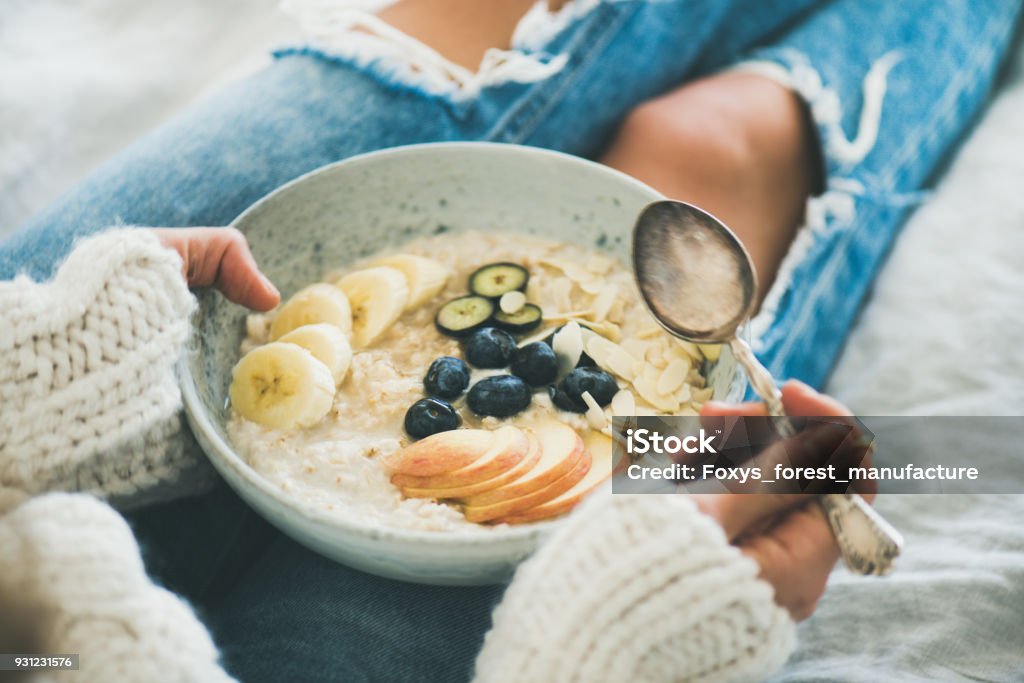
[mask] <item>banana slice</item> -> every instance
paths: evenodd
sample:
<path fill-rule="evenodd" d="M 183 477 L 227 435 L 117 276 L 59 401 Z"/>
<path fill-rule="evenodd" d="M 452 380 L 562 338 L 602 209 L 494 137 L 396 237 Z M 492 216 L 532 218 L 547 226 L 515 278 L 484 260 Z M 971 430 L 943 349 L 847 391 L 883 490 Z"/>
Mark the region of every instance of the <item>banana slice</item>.
<path fill-rule="evenodd" d="M 327 323 L 338 327 L 342 332 L 349 333 L 352 329 L 352 315 L 349 301 L 344 292 L 333 285 L 325 283 L 317 283 L 300 290 L 287 301 L 275 315 L 270 328 L 270 338 L 272 342 L 293 330 L 303 326 L 318 323 Z"/>
<path fill-rule="evenodd" d="M 373 342 L 401 316 L 409 296 L 409 289 L 405 277 L 401 271 L 389 266 L 378 266 L 352 272 L 339 280 L 337 284 L 347 296 L 352 308 L 352 321 L 353 343 L 356 348 L 364 348 Z"/>
<path fill-rule="evenodd" d="M 419 307 L 439 294 L 444 287 L 450 274 L 447 268 L 433 259 L 409 254 L 399 254 L 380 259 L 374 262 L 373 266 L 385 266 L 397 269 L 405 276 L 409 292 L 405 310 L 409 310 Z"/>
<path fill-rule="evenodd" d="M 328 367 L 318 360 L 306 349 L 291 343 L 272 342 L 254 349 L 241 359 L 233 370 L 233 378 L 229 391 L 231 404 L 243 418 L 276 429 L 311 426 L 319 422 L 331 409 L 335 392 L 334 380 Z"/>
<path fill-rule="evenodd" d="M 278 342 L 295 344 L 307 350 L 330 370 L 336 385 L 340 385 L 348 372 L 352 357 L 352 349 L 346 336 L 340 329 L 333 325 L 324 323 L 301 326 L 281 337 Z"/>

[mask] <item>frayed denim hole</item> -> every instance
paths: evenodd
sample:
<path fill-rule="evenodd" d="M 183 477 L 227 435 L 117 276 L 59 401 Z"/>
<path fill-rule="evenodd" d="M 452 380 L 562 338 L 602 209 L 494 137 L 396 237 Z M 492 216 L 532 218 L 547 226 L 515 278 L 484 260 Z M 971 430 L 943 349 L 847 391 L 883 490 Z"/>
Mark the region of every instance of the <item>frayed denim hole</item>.
<path fill-rule="evenodd" d="M 804 101 L 817 134 L 826 172 L 823 192 L 807 199 L 804 224 L 798 230 L 758 313 L 751 322 L 752 345 L 755 350 L 764 350 L 778 315 L 788 309 L 792 298 L 792 284 L 800 267 L 812 253 L 820 240 L 853 225 L 857 218 L 857 198 L 869 195 L 865 185 L 848 175 L 873 149 L 877 139 L 888 74 L 903 58 L 897 51 L 887 53 L 872 64 L 863 80 L 864 100 L 856 134 L 850 140 L 842 129 L 842 109 L 838 94 L 827 85 L 805 55 L 794 50 L 782 50 L 776 56 L 739 63 L 732 70 L 757 74 L 771 79 L 790 89 Z M 818 291 L 812 291 L 803 298 L 810 303 L 818 298 Z M 824 274 L 812 287 L 817 290 L 826 278 Z M 825 266 L 828 270 L 837 256 L 833 256 Z M 806 306 L 805 315 L 814 307 Z"/>

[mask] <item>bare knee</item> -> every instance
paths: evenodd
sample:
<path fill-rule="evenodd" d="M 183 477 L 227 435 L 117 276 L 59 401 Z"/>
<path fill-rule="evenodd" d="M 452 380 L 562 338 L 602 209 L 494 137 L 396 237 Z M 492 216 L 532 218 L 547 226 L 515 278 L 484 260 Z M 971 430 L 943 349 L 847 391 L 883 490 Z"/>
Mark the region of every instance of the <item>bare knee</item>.
<path fill-rule="evenodd" d="M 791 91 L 762 77 L 730 72 L 700 80 L 638 106 L 625 120 L 601 161 L 635 177 L 668 196 L 694 203 L 717 215 L 735 230 L 749 250 L 765 286 L 769 285 L 802 217 L 807 196 L 818 187 L 820 172 L 815 153 L 815 145 L 802 104 Z"/>
<path fill-rule="evenodd" d="M 645 180 L 668 173 L 685 170 L 688 176 L 698 167 L 701 175 L 726 183 L 735 182 L 740 171 L 749 165 L 755 152 L 751 146 L 746 125 L 736 111 L 736 103 L 724 101 L 721 96 L 701 81 L 640 104 L 626 117 L 603 159 L 605 163 Z"/>

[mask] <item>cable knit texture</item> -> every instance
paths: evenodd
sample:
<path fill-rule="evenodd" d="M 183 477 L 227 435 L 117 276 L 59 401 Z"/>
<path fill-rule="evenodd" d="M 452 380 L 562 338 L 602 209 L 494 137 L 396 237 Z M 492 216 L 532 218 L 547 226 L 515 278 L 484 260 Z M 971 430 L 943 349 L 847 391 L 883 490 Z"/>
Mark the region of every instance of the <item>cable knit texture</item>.
<path fill-rule="evenodd" d="M 85 681 L 159 682 L 164 681 L 193 681 L 216 682 L 233 680 L 218 666 L 218 653 L 210 637 L 184 601 L 168 591 L 153 585 L 146 575 L 137 546 L 126 523 L 112 508 L 89 496 L 56 493 L 32 499 L 0 518 L 0 592 L 6 613 L 30 615 L 40 653 L 80 653 L 80 670 L 73 678 Z"/>
<path fill-rule="evenodd" d="M 772 587 L 757 578 L 758 566 L 728 543 L 721 529 L 683 496 L 596 496 L 569 517 L 537 553 L 521 566 L 494 615 L 494 623 L 477 661 L 476 683 L 631 681 L 635 683 L 678 681 L 738 681 L 763 679 L 782 665 L 795 646 L 795 627 L 788 614 L 774 603 Z"/>
<path fill-rule="evenodd" d="M 0 283 L 0 307 L 4 319 L 0 338 L 0 484 L 33 493 L 50 490 L 78 490 L 126 501 L 167 497 L 167 488 L 194 488 L 209 475 L 208 465 L 200 460 L 180 412 L 181 400 L 173 369 L 188 331 L 188 317 L 195 304 L 181 276 L 181 260 L 175 252 L 162 246 L 150 232 L 137 229 L 116 229 L 82 241 L 62 266 L 51 283 L 36 283 L 25 277 Z"/>

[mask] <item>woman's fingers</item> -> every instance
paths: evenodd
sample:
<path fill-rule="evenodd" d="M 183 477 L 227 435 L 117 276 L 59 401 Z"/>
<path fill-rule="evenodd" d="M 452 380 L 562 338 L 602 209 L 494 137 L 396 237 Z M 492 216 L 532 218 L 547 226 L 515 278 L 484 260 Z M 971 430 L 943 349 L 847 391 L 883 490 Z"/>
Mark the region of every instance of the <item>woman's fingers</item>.
<path fill-rule="evenodd" d="M 212 245 L 214 248 L 204 261 L 206 268 L 204 275 L 214 272 L 212 284 L 230 300 L 258 311 L 270 310 L 280 302 L 280 295 L 275 287 L 260 271 L 243 235 L 234 229 L 225 230 L 219 229 L 214 232 L 228 234 Z"/>
<path fill-rule="evenodd" d="M 173 228 L 152 230 L 163 244 L 178 251 L 182 259 L 184 275 L 190 287 L 214 286 L 231 301 L 258 311 L 270 310 L 280 302 L 280 295 L 274 286 L 260 271 L 243 235 L 233 228 Z"/>
<path fill-rule="evenodd" d="M 722 525 L 730 539 L 761 566 L 761 577 L 774 586 L 776 602 L 790 612 L 794 619 L 801 620 L 811 616 L 824 590 L 828 577 L 840 554 L 829 525 L 814 495 L 758 494 L 705 495 L 697 504 Z M 813 424 L 795 437 L 772 445 L 755 459 L 766 465 L 784 455 L 789 465 L 813 466 L 822 464 L 814 461 L 830 459 L 838 463 L 870 465 L 870 454 L 859 430 L 833 429 L 824 423 L 816 429 Z M 794 416 L 816 416 L 849 417 L 853 414 L 835 399 L 819 393 L 801 382 L 789 381 L 782 388 L 782 400 L 787 412 Z M 703 417 L 765 415 L 764 403 L 728 404 L 709 401 L 701 412 Z M 863 491 L 869 498 L 874 490 Z"/>
<path fill-rule="evenodd" d="M 829 576 L 841 553 L 819 505 L 808 502 L 802 507 L 793 511 L 773 527 L 761 534 L 744 539 L 739 545 L 742 551 L 757 562 L 761 568 L 760 576 L 774 587 L 776 603 L 788 610 L 795 620 L 804 620 L 812 614 L 825 588 Z"/>

